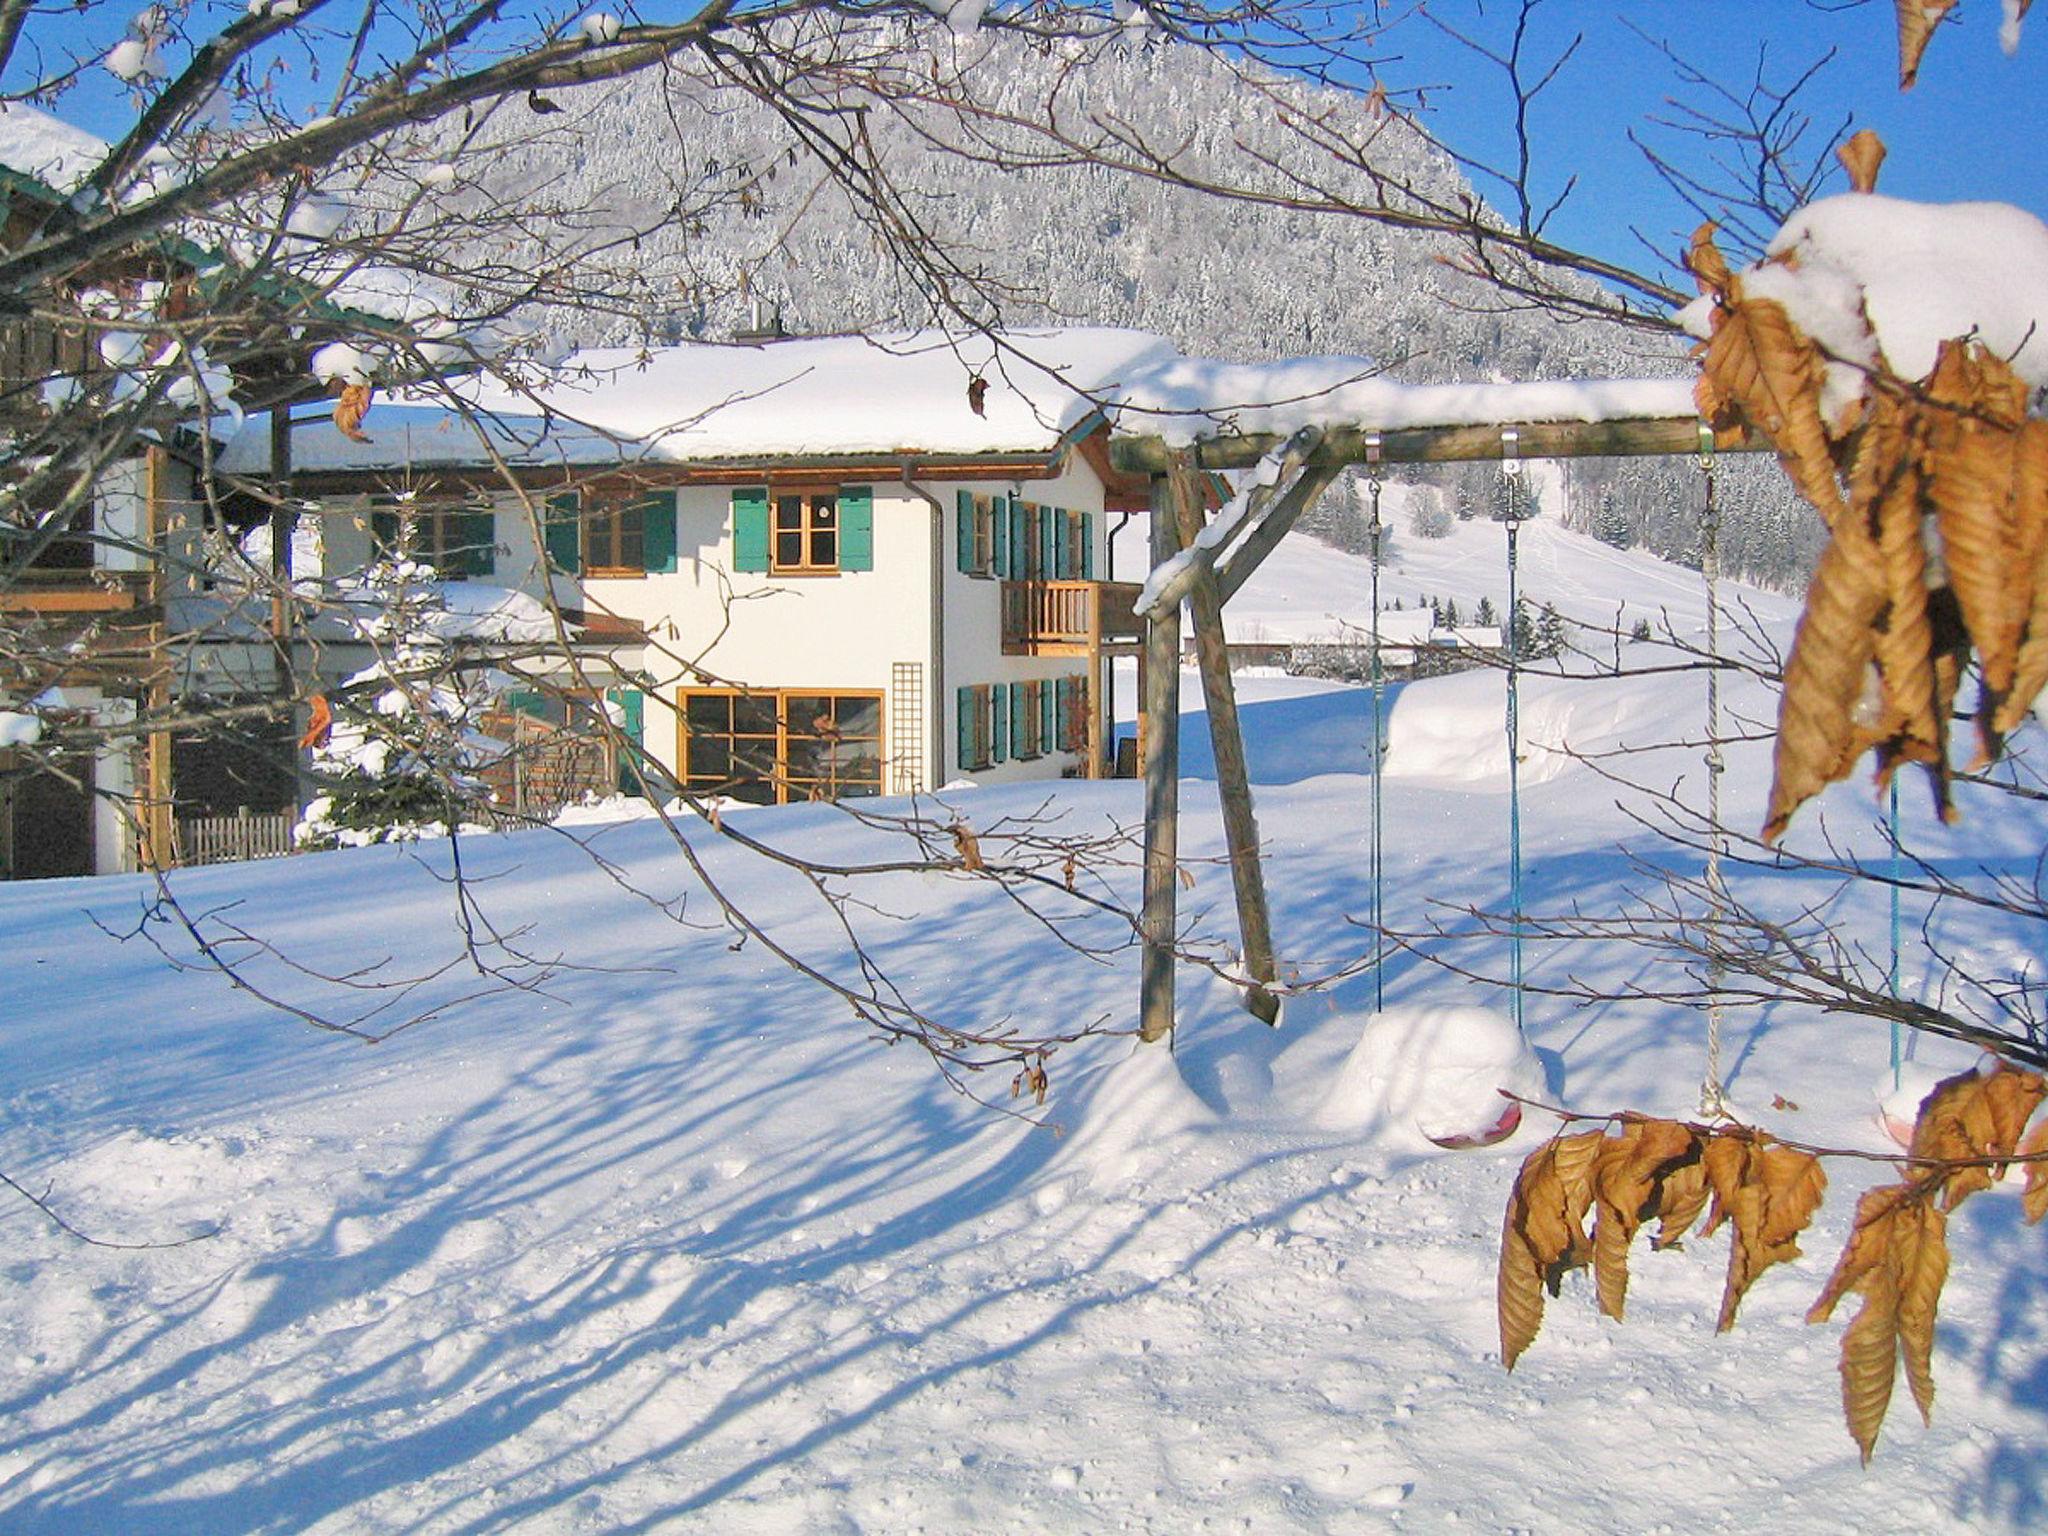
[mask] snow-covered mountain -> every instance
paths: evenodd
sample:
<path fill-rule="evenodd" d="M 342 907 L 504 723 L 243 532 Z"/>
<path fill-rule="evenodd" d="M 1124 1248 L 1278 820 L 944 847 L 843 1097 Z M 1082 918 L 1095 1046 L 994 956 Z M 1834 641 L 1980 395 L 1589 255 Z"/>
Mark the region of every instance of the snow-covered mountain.
<path fill-rule="evenodd" d="M 876 105 L 864 118 L 868 136 L 921 225 L 999 306 L 1004 323 L 1111 323 L 1158 332 L 1190 352 L 1254 359 L 1323 352 L 1371 356 L 1408 381 L 1637 377 L 1684 371 L 1686 342 L 1514 305 L 1452 263 L 1444 238 L 1264 204 L 1224 202 L 1169 183 L 1087 165 L 997 166 L 986 143 L 960 154 L 961 127 L 945 111 Z M 622 305 L 542 312 L 563 342 L 622 344 L 727 337 L 762 305 L 799 333 L 826 333 L 928 323 L 934 314 L 924 275 L 897 259 L 863 212 L 792 145 L 786 125 L 758 101 L 683 69 L 552 96 L 562 111 L 537 121 L 514 107 L 481 130 L 472 210 L 517 197 L 548 216 L 508 227 L 473 264 L 531 273 L 558 259 L 564 230 L 619 244 L 606 255 Z M 1243 178 L 1256 158 L 1304 163 L 1301 137 L 1219 60 L 1192 47 L 1131 45 L 1079 59 L 1005 38 L 961 39 L 938 27 L 894 34 L 908 72 L 928 49 L 987 113 L 1030 116 L 1054 95 L 1071 121 L 1091 114 L 1146 142 L 1176 145 L 1193 166 Z M 1684 462 L 1578 466 L 1551 509 L 1577 526 L 1678 559 L 1697 558 L 1698 478 Z M 1724 564 L 1731 573 L 1790 591 L 1802 584 L 1818 545 L 1817 523 L 1768 463 L 1728 463 L 1723 470 Z M 1294 85 L 1278 94 L 1337 133 L 1368 143 L 1373 172 L 1447 205 L 1478 196 L 1455 163 L 1398 115 L 1375 117 L 1356 97 Z M 1492 470 L 1483 466 L 1432 466 L 1426 478 L 1459 503 L 1485 506 Z M 1365 178 L 1310 156 L 1317 172 L 1362 198 Z"/>

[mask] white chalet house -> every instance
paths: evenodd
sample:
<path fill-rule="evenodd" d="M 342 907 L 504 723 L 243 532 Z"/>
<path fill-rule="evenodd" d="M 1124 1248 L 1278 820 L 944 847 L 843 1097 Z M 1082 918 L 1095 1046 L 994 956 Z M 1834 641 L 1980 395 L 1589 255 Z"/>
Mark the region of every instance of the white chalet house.
<path fill-rule="evenodd" d="M 1146 507 L 1147 482 L 1111 470 L 1099 400 L 1126 376 L 1175 356 L 1161 339 L 1129 330 L 1085 329 L 964 338 L 924 333 L 579 353 L 525 394 L 497 382 L 472 384 L 466 410 L 379 399 L 363 426 L 371 442 L 349 441 L 323 416 L 292 425 L 291 494 L 318 508 L 323 567 L 329 579 L 370 562 L 379 543 L 401 540 L 450 578 L 553 598 L 570 640 L 515 664 L 548 688 L 509 697 L 533 712 L 601 694 L 651 765 L 691 792 L 758 802 L 927 791 L 964 776 L 984 782 L 1105 772 L 1110 751 L 1107 655 L 1136 641 L 1135 583 L 1108 580 L 1111 523 Z M 221 468 L 256 478 L 273 471 L 271 426 L 255 417 L 222 449 Z"/>

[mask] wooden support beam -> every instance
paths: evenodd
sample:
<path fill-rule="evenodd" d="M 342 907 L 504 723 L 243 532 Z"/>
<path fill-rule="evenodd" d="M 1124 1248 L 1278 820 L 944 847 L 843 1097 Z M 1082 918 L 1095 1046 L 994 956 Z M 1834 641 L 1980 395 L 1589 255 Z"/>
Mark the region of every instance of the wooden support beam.
<path fill-rule="evenodd" d="M 1270 989 L 1277 977 L 1258 834 L 1216 580 L 1206 565 L 1197 564 L 1189 596 L 1239 926 L 1241 961 L 1252 983 L 1244 997 L 1246 1009 L 1270 1026 L 1278 1021 L 1279 1000 Z M 1197 472 L 1183 463 L 1170 476 L 1177 526 L 1183 548 L 1192 545 L 1203 527 Z"/>
<path fill-rule="evenodd" d="M 1314 504 L 1342 471 L 1342 466 L 1331 464 L 1306 467 L 1273 509 L 1232 553 L 1229 561 L 1214 574 L 1219 603 L 1229 601 L 1309 507 Z"/>
<path fill-rule="evenodd" d="M 1310 463 L 1344 466 L 1365 461 L 1367 435 L 1379 432 L 1382 463 L 1425 463 L 1499 459 L 1504 426 L 1518 430 L 1522 458 L 1663 456 L 1692 455 L 1700 451 L 1699 418 L 1688 414 L 1683 417 L 1375 429 L 1367 425 L 1328 428 Z M 1193 464 L 1200 471 L 1251 467 L 1282 442 L 1277 433 L 1210 439 L 1192 446 Z M 1111 463 L 1122 472 L 1167 473 L 1178 450 L 1157 437 L 1118 437 L 1110 445 Z M 1769 446 L 1762 438 L 1729 431 L 1716 437 L 1718 452 L 1765 451 Z"/>
<path fill-rule="evenodd" d="M 1179 754 L 1179 609 L 1177 605 L 1146 619 L 1142 660 L 1141 738 L 1144 760 L 1144 834 L 1140 1038 L 1147 1043 L 1170 1039 L 1174 1023 L 1174 953 L 1177 940 L 1177 850 Z M 1151 480 L 1151 557 L 1155 567 L 1178 551 L 1180 543 L 1170 487 L 1164 473 Z"/>
<path fill-rule="evenodd" d="M 1279 466 L 1269 481 L 1248 488 L 1236 519 L 1240 525 L 1255 526 L 1265 517 L 1276 496 L 1282 496 L 1282 487 L 1299 480 L 1307 459 L 1322 442 L 1322 429 L 1308 426 L 1290 437 L 1279 452 Z M 1197 579 L 1214 568 L 1221 549 L 1199 547 L 1192 542 L 1194 535 L 1183 533 L 1184 547 L 1190 551 L 1185 565 L 1162 585 L 1146 612 L 1160 612 L 1176 608 L 1186 599 Z M 1193 473 L 1185 454 L 1173 461 L 1168 474 Z"/>

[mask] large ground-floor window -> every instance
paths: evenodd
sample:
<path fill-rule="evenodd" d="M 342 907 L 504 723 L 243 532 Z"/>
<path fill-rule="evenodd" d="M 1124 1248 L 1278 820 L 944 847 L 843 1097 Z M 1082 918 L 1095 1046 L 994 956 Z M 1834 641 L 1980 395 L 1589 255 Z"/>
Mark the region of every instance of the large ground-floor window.
<path fill-rule="evenodd" d="M 679 762 L 684 786 L 693 793 L 722 795 L 758 804 L 878 795 L 882 792 L 883 696 L 881 692 L 823 692 L 807 690 L 735 690 L 681 689 Z"/>

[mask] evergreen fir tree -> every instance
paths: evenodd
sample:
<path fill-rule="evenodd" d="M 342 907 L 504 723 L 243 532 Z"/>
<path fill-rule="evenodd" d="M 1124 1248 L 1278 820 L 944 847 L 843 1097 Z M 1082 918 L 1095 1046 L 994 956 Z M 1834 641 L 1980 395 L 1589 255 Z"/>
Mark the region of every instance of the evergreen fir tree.
<path fill-rule="evenodd" d="M 377 660 L 342 684 L 342 699 L 326 739 L 313 748 L 312 772 L 324 791 L 309 804 L 294 836 L 300 847 L 317 849 L 416 839 L 463 823 L 465 807 L 483 801 L 487 792 L 473 773 L 482 758 L 470 725 L 488 699 L 481 682 L 458 674 L 447 640 L 437 631 L 435 616 L 447 612 L 430 568 L 409 558 L 409 517 L 397 551 L 381 558 L 362 574 L 360 590 L 351 595 L 352 627 L 373 647 Z"/>

